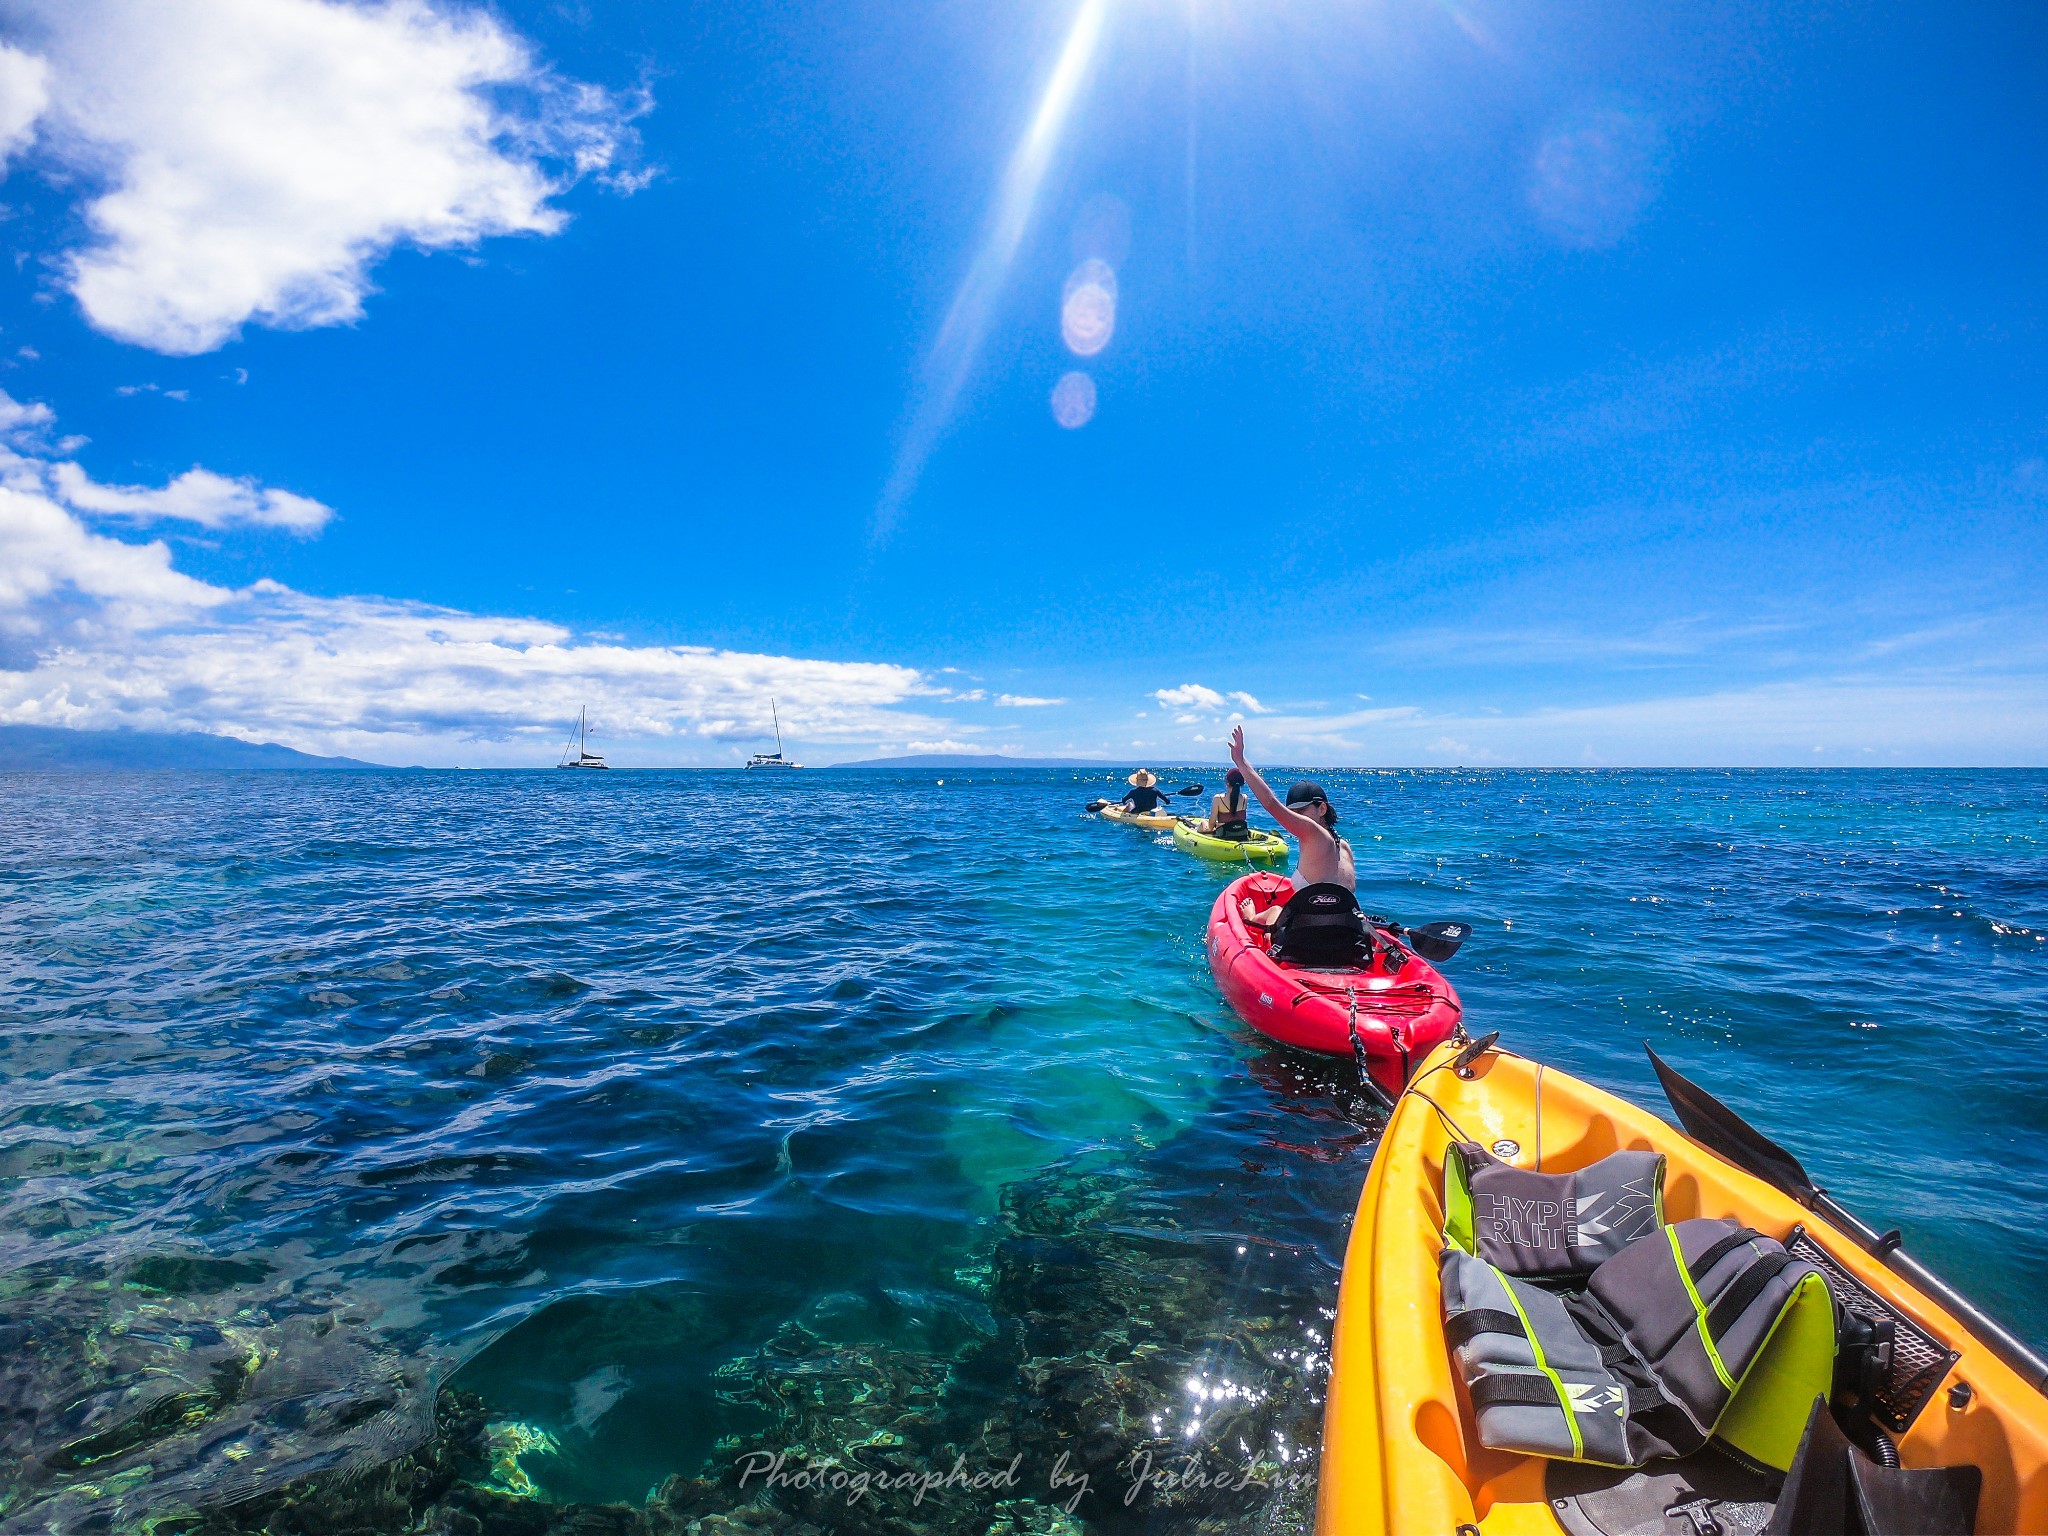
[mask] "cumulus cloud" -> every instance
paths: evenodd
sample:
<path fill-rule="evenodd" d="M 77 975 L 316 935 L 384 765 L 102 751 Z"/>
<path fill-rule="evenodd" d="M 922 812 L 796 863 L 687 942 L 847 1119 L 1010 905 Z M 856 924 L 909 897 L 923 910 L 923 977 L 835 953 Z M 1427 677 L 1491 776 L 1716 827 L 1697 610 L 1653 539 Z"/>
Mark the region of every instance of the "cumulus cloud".
<path fill-rule="evenodd" d="M 997 705 L 1007 707 L 1028 708 L 1047 707 L 1063 705 L 1068 702 L 1065 698 L 1042 697 L 1001 693 L 994 700 Z"/>
<path fill-rule="evenodd" d="M 54 412 L 43 402 L 19 402 L 4 391 L 0 391 L 0 441 L 17 443 L 37 441 L 55 422 Z"/>
<path fill-rule="evenodd" d="M 50 411 L 1 394 L 0 507 L 0 721 L 94 728 L 199 729 L 391 761 L 545 762 L 566 723 L 586 704 L 603 740 L 670 744 L 665 757 L 738 759 L 770 735 L 769 699 L 779 700 L 783 729 L 793 740 L 865 742 L 941 736 L 958 727 L 919 708 L 945 691 L 914 668 L 885 663 L 828 661 L 680 646 L 629 646 L 530 618 L 476 614 L 384 598 L 309 596 L 268 580 L 232 590 L 179 573 L 165 541 L 135 542 L 94 530 L 87 517 L 175 517 L 223 529 L 266 523 L 314 533 L 327 511 L 318 504 L 196 469 L 159 491 L 97 485 L 42 444 L 54 425 Z"/>
<path fill-rule="evenodd" d="M 137 520 L 175 519 L 214 529 L 242 526 L 282 528 L 305 536 L 318 532 L 332 516 L 332 509 L 313 499 L 260 485 L 251 478 L 229 478 L 196 466 L 158 489 L 103 485 L 93 481 L 74 462 L 53 465 L 50 478 L 57 497 L 76 510 Z"/>
<path fill-rule="evenodd" d="M 298 328 L 348 322 L 360 316 L 372 266 L 394 247 L 466 248 L 494 235 L 555 233 L 566 217 L 551 201 L 581 176 L 633 187 L 631 121 L 645 101 L 561 78 L 536 59 L 527 43 L 486 10 L 415 0 L 13 0 L 11 11 L 46 61 L 42 131 L 47 151 L 66 172 L 105 188 L 83 208 L 92 242 L 67 261 L 68 284 L 91 323 L 108 334 L 173 355 L 205 352 L 231 339 L 246 322 Z M 34 105 L 32 58 L 0 59 L 0 131 Z"/>
<path fill-rule="evenodd" d="M 1266 708 L 1255 697 L 1246 692 L 1238 691 L 1226 693 L 1196 683 L 1187 683 L 1177 687 L 1157 690 L 1151 696 L 1165 708 L 1183 711 L 1202 711 L 1215 714 L 1236 710 L 1254 714 L 1266 713 Z"/>
<path fill-rule="evenodd" d="M 130 630 L 179 621 L 228 600 L 232 593 L 174 571 L 168 546 L 160 541 L 139 545 L 95 534 L 47 496 L 18 484 L 0 485 L 0 667 L 5 667 L 33 638 L 73 621 L 82 607 L 98 622 Z"/>
<path fill-rule="evenodd" d="M 866 741 L 944 727 L 947 722 L 892 708 L 927 692 L 916 670 L 891 664 L 820 661 L 683 646 L 641 647 L 585 640 L 554 624 L 371 598 L 318 599 L 268 582 L 225 597 L 200 623 L 97 627 L 82 639 L 50 646 L 29 671 L 0 675 L 0 719 L 72 726 L 217 730 L 314 749 L 401 759 L 535 761 L 586 704 L 604 739 L 671 740 L 682 753 L 733 756 L 769 737 L 768 699 L 778 700 L 784 733 L 792 739 Z"/>
<path fill-rule="evenodd" d="M 48 105 L 48 65 L 44 59 L 0 42 L 0 166 L 34 138 L 36 124 Z"/>

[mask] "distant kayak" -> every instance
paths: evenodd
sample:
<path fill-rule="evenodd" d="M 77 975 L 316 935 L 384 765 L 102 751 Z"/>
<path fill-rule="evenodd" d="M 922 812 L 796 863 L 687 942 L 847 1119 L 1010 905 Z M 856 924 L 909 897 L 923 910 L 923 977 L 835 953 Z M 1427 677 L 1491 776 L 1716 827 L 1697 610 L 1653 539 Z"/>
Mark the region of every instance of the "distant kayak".
<path fill-rule="evenodd" d="M 1319 1484 L 1317 1536 L 1407 1532 L 1628 1533 L 1645 1536 L 1858 1530 L 2001 1533 L 2048 1531 L 2048 1401 L 1946 1307 L 1832 1222 L 1634 1104 L 1484 1042 L 1433 1054 L 1395 1108 L 1375 1153 L 1351 1231 L 1334 1325 Z M 1604 1352 L 1578 1339 L 1572 1287 L 1598 1297 L 1624 1342 Z M 1673 1334 L 1650 1326 L 1660 1294 L 1676 1301 L 1686 1327 Z M 1843 1503 L 1877 1506 L 1869 1525 L 1845 1521 Z M 1836 1410 L 1808 1416 L 1823 1396 Z"/>
<path fill-rule="evenodd" d="M 1239 841 L 1212 836 L 1198 831 L 1195 821 L 1184 818 L 1176 821 L 1173 831 L 1174 845 L 1182 851 L 1204 859 L 1233 864 L 1262 863 L 1283 863 L 1289 855 L 1289 844 L 1280 834 L 1261 829 L 1253 830 L 1247 840 Z"/>
<path fill-rule="evenodd" d="M 1271 955 L 1269 936 L 1246 925 L 1239 904 L 1249 898 L 1259 912 L 1284 904 L 1294 888 L 1288 878 L 1272 873 L 1255 873 L 1231 882 L 1215 900 L 1206 933 L 1210 967 L 1228 1003 L 1252 1027 L 1283 1043 L 1327 1053 L 1352 1057 L 1354 1029 L 1375 1083 L 1395 1094 L 1407 1084 L 1412 1065 L 1453 1033 L 1463 1013 L 1459 996 L 1442 974 L 1391 935 L 1379 930 L 1379 952 L 1370 968 L 1310 969 L 1283 964 Z"/>
<path fill-rule="evenodd" d="M 1106 805 L 1098 813 L 1107 819 L 1152 830 L 1170 830 L 1178 824 L 1178 818 L 1170 812 L 1136 813 L 1123 810 L 1120 806 Z"/>

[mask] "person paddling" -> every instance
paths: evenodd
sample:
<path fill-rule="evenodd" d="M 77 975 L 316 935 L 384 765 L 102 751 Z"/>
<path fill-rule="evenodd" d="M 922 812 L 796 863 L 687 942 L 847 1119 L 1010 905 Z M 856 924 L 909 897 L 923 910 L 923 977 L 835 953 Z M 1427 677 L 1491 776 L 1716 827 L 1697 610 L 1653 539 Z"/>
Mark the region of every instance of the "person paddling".
<path fill-rule="evenodd" d="M 1226 791 L 1213 797 L 1211 814 L 1199 829 L 1208 835 L 1226 841 L 1243 842 L 1249 840 L 1248 807 L 1244 774 L 1233 767 L 1226 775 Z"/>
<path fill-rule="evenodd" d="M 1243 727 L 1233 727 L 1230 739 L 1231 760 L 1262 805 L 1300 845 L 1293 885 L 1297 892 L 1316 884 L 1335 884 L 1356 892 L 1355 863 L 1350 845 L 1336 833 L 1337 813 L 1320 786 L 1308 780 L 1291 785 L 1284 804 L 1245 758 Z M 1277 921 L 1281 909 L 1277 906 L 1259 914 L 1247 900 L 1241 905 L 1246 920 L 1267 927 Z"/>
<path fill-rule="evenodd" d="M 1127 781 L 1132 787 L 1121 800 L 1120 804 L 1124 810 L 1138 814 L 1151 814 L 1170 798 L 1166 793 L 1158 789 L 1156 776 L 1147 770 L 1140 769 L 1130 775 Z"/>

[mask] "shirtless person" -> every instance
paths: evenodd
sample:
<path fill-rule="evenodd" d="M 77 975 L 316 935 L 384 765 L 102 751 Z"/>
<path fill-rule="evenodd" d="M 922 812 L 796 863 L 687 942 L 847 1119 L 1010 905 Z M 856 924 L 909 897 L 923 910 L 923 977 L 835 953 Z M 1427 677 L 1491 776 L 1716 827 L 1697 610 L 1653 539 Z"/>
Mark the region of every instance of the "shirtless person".
<path fill-rule="evenodd" d="M 1284 805 L 1245 757 L 1242 726 L 1234 727 L 1230 739 L 1231 759 L 1261 804 L 1299 842 L 1299 856 L 1293 884 L 1296 891 L 1316 883 L 1333 883 L 1355 892 L 1355 866 L 1350 845 L 1335 832 L 1337 815 L 1320 786 L 1306 780 L 1291 786 Z M 1249 901 L 1241 903 L 1247 921 L 1269 926 L 1278 919 L 1279 905 L 1262 914 L 1255 914 Z"/>

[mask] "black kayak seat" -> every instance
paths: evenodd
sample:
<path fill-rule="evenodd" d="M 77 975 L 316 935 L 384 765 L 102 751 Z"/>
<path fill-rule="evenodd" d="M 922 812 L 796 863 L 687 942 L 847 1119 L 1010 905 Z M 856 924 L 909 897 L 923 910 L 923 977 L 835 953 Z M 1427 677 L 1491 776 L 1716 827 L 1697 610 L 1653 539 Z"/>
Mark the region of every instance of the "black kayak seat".
<path fill-rule="evenodd" d="M 1321 882 L 1301 887 L 1288 899 L 1272 929 L 1272 954 L 1280 963 L 1313 969 L 1345 969 L 1370 965 L 1373 952 L 1371 933 L 1353 892 L 1337 883 Z"/>

